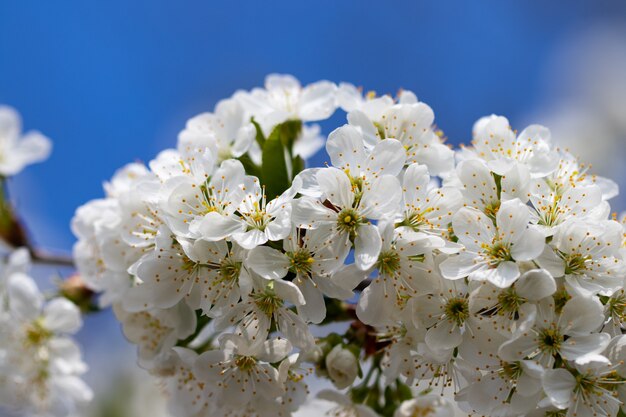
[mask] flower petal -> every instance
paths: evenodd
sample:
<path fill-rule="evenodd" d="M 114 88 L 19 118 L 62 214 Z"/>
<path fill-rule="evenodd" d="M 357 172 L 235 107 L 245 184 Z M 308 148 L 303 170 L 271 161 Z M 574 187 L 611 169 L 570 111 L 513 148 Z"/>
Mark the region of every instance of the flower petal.
<path fill-rule="evenodd" d="M 372 267 L 377 260 L 381 250 L 382 245 L 382 241 L 377 227 L 370 224 L 358 226 L 357 235 L 354 242 L 355 248 L 355 262 L 358 268 L 362 270 L 366 270 Z"/>

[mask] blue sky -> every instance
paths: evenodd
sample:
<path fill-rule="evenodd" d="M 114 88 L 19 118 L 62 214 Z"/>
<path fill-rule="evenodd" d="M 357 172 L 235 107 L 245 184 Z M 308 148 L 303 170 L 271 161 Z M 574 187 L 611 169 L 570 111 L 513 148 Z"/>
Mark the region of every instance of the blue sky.
<path fill-rule="evenodd" d="M 542 74 L 560 42 L 594 22 L 626 15 L 625 2 L 601 0 L 595 1 L 403 1 L 385 2 L 324 0 L 315 2 L 273 1 L 263 2 L 151 1 L 1 1 L 0 5 L 0 103 L 10 104 L 22 112 L 26 128 L 37 128 L 54 140 L 54 153 L 48 162 L 30 168 L 11 182 L 13 195 L 41 246 L 69 251 L 74 240 L 67 226 L 77 205 L 102 195 L 101 184 L 119 167 L 132 160 L 149 160 L 161 149 L 174 145 L 177 134 L 189 117 L 212 108 L 215 102 L 237 90 L 261 84 L 267 72 L 293 73 L 305 83 L 324 78 L 334 81 L 349 81 L 378 92 L 395 92 L 399 87 L 410 89 L 435 109 L 437 123 L 454 143 L 467 142 L 474 119 L 493 112 L 507 115 L 516 127 L 551 94 Z M 324 125 L 327 131 L 341 122 L 343 115 Z M 326 158 L 321 154 L 312 163 L 320 164 Z"/>

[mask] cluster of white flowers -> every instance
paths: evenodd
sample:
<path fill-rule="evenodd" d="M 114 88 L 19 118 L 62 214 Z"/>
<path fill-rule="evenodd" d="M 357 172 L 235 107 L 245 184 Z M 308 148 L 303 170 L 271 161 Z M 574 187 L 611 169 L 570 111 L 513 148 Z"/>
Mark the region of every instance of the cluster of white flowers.
<path fill-rule="evenodd" d="M 0 405 L 3 409 L 16 410 L 22 415 L 39 416 L 74 416 L 81 405 L 91 400 L 92 393 L 80 377 L 87 369 L 81 358 L 80 349 L 71 337 L 82 327 L 81 312 L 75 304 L 60 295 L 50 298 L 44 296 L 29 273 L 31 262 L 29 250 L 22 248 L 12 251 L 0 261 Z M 12 107 L 0 106 L 0 239 L 10 247 L 24 239 L 21 223 L 5 194 L 6 179 L 19 173 L 28 165 L 46 159 L 51 151 L 51 141 L 36 131 L 23 134 L 19 115 Z"/>
<path fill-rule="evenodd" d="M 9 256 L 8 260 L 0 265 L 0 404 L 34 416 L 72 416 L 78 405 L 88 402 L 92 396 L 92 392 L 79 377 L 86 371 L 86 365 L 82 362 L 79 348 L 71 337 L 83 325 L 79 308 L 66 298 L 58 297 L 46 301 L 33 279 L 28 274 L 30 260 L 27 249 L 18 249 Z"/>
<path fill-rule="evenodd" d="M 82 277 L 93 289 L 102 292 L 101 304 L 112 305 L 128 339 L 138 346 L 139 365 L 163 380 L 175 416 L 290 416 L 307 398 L 306 376 L 313 371 L 330 379 L 341 392 L 324 391 L 319 396 L 336 402 L 335 416 L 453 416 L 452 400 L 467 414 L 498 416 L 616 416 L 626 393 L 622 325 L 626 313 L 624 227 L 610 217 L 609 199 L 618 193 L 614 182 L 594 176 L 570 154 L 553 146 L 548 129 L 533 124 L 517 135 L 504 117 L 488 116 L 475 123 L 471 146 L 455 151 L 445 145 L 431 109 L 406 90 L 394 97 L 363 94 L 353 86 L 322 81 L 303 87 L 293 77 L 271 75 L 263 88 L 239 92 L 217 104 L 214 112 L 193 117 L 179 136 L 177 149 L 165 150 L 146 166 L 135 162 L 121 169 L 105 187 L 106 197 L 79 207 L 72 226 L 79 240 L 73 252 Z M 339 106 L 347 113 L 347 124 L 333 131 L 325 142 L 330 161 L 326 167 L 305 169 L 304 160 L 325 144 L 314 122 L 329 118 Z M 313 337 L 312 325 L 351 320 L 347 332 Z"/>

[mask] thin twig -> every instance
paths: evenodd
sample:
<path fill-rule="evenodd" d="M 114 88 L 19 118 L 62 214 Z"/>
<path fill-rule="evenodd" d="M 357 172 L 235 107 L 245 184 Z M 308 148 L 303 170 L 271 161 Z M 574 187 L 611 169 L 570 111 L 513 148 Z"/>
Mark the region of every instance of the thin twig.
<path fill-rule="evenodd" d="M 48 265 L 54 266 L 75 267 L 74 261 L 71 256 L 60 254 L 54 254 L 30 247 L 28 247 L 33 262 Z"/>

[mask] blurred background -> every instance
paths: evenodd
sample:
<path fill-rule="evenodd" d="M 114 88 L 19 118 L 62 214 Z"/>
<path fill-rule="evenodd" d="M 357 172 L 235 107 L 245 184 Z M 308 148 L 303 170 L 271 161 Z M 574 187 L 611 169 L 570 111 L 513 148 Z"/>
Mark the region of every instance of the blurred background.
<path fill-rule="evenodd" d="M 148 161 L 160 150 L 175 145 L 177 134 L 192 115 L 211 110 L 216 102 L 237 90 L 261 85 L 266 73 L 292 73 L 305 84 L 318 80 L 346 81 L 380 93 L 395 93 L 399 88 L 410 89 L 435 110 L 437 124 L 453 144 L 470 142 L 472 123 L 481 116 L 493 113 L 506 115 L 517 130 L 532 122 L 552 127 L 554 140 L 594 165 L 594 171 L 626 184 L 626 4 L 623 0 L 507 1 L 400 1 L 386 2 L 321 0 L 314 2 L 268 1 L 208 2 L 204 1 L 110 0 L 106 2 L 4 0 L 0 2 L 0 103 L 14 106 L 22 113 L 25 129 L 38 128 L 55 142 L 51 160 L 29 168 L 10 183 L 12 197 L 26 219 L 39 247 L 69 253 L 74 240 L 68 225 L 77 206 L 102 194 L 101 186 L 121 165 L 134 160 Z M 107 312 L 89 317 L 80 338 L 91 370 L 87 378 L 101 399 L 90 415 L 108 417 L 160 416 L 162 408 L 152 386 L 133 370 L 134 350 L 124 342 L 117 324 Z M 326 134 L 344 121 L 340 112 L 322 125 Z M 626 208 L 626 198 L 612 201 L 617 212 Z M 309 162 L 317 166 L 328 159 L 322 152 Z"/>

